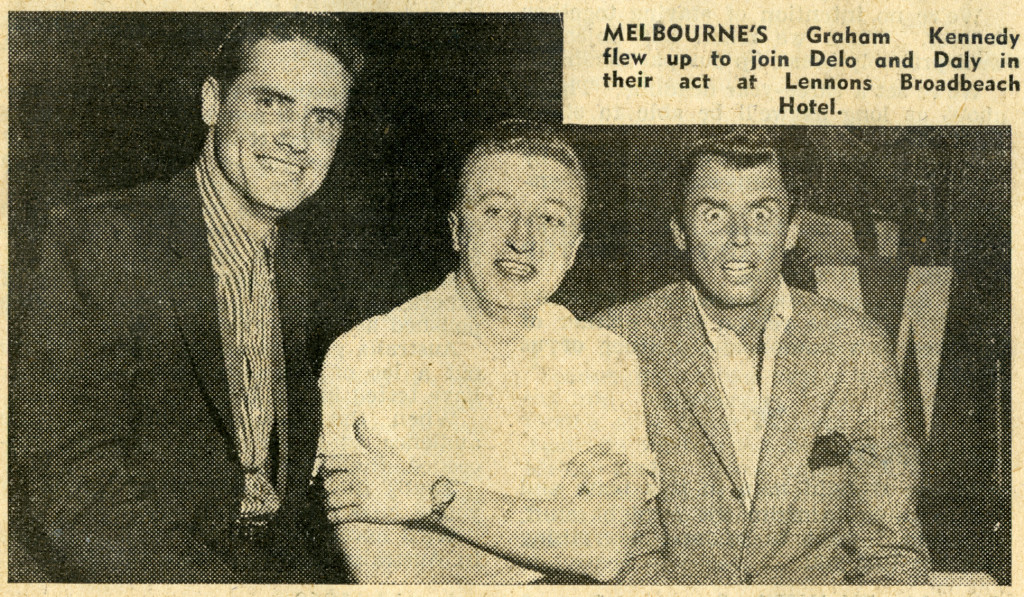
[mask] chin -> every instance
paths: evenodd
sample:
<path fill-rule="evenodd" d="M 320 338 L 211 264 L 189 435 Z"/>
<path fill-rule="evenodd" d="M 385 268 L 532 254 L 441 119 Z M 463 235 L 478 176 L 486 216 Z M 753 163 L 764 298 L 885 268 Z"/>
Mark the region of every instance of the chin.
<path fill-rule="evenodd" d="M 544 301 L 531 297 L 526 297 L 523 293 L 501 292 L 492 292 L 486 297 L 489 302 L 504 309 L 519 311 L 537 310 Z"/>
<path fill-rule="evenodd" d="M 503 297 L 503 300 L 499 304 L 505 309 L 517 311 L 530 311 L 539 309 L 544 301 L 523 299 L 519 297 Z"/>
<path fill-rule="evenodd" d="M 255 195 L 254 202 L 265 208 L 276 212 L 283 213 L 290 212 L 302 203 L 305 197 L 293 191 L 283 191 L 266 188 L 261 190 Z"/>
<path fill-rule="evenodd" d="M 710 293 L 718 303 L 725 307 L 740 307 L 752 305 L 757 303 L 759 299 L 759 295 L 754 288 L 746 287 L 738 287 L 723 285 L 716 288 L 706 287 Z"/>

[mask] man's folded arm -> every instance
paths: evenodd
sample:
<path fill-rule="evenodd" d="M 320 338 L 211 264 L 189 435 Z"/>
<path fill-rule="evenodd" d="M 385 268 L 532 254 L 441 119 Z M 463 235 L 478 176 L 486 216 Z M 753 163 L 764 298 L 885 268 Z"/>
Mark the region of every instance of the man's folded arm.
<path fill-rule="evenodd" d="M 360 523 L 339 525 L 337 535 L 355 583 L 364 584 L 521 584 L 536 578 L 536 573 L 523 568 L 493 554 L 480 550 L 433 527 L 428 528 L 417 525 L 383 525 Z"/>
<path fill-rule="evenodd" d="M 611 581 L 618 575 L 634 539 L 648 475 L 637 466 L 630 465 L 625 476 L 611 482 L 600 491 L 541 499 L 515 497 L 460 483 L 455 484 L 455 500 L 440 519 L 441 526 L 462 539 L 485 550 L 533 569 L 566 572 L 587 576 L 603 582 Z"/>
<path fill-rule="evenodd" d="M 615 445 L 625 449 L 625 474 L 598 489 L 591 487 L 580 495 L 574 491 L 559 493 L 551 499 L 516 498 L 464 485 L 456 492 L 456 500 L 441 519 L 442 526 L 472 543 L 532 568 L 584 575 L 606 583 L 615 580 L 635 548 L 644 505 L 655 495 L 660 482 L 656 461 L 648 445 L 641 394 L 641 382 L 638 362 L 632 350 L 623 343 L 620 349 L 606 354 L 621 354 L 620 358 L 612 359 L 610 367 L 622 372 L 608 388 L 608 403 L 595 401 L 594 407 L 599 408 L 615 425 L 611 432 Z M 574 463 L 583 462 L 586 451 L 570 462 L 570 472 Z"/>
<path fill-rule="evenodd" d="M 516 497 L 457 481 L 447 480 L 411 467 L 389 444 L 368 432 L 361 418 L 356 421 L 356 437 L 366 452 L 326 457 L 320 474 L 324 481 L 330 518 L 339 525 L 339 538 L 345 551 L 353 555 L 353 564 L 357 577 L 394 582 L 416 568 L 429 572 L 445 556 L 429 554 L 433 550 L 446 550 L 437 531 L 522 568 L 544 573 L 559 572 L 590 577 L 605 582 L 615 579 L 632 544 L 647 483 L 653 483 L 653 476 L 629 461 L 625 455 L 610 453 L 608 444 L 593 446 L 570 461 L 560 486 L 547 498 Z M 394 565 L 393 558 L 384 558 L 387 562 L 374 562 L 374 542 L 388 533 L 388 526 L 417 546 L 411 555 L 423 561 Z M 439 483 L 450 491 L 451 499 L 440 513 L 431 514 L 431 503 L 437 504 L 434 489 Z M 405 523 L 434 530 L 428 534 L 433 545 L 425 545 Z M 514 577 L 497 582 L 518 582 L 520 569 L 510 569 Z M 504 578 L 500 567 L 487 566 L 500 579 Z M 449 578 L 444 574 L 430 578 Z"/>

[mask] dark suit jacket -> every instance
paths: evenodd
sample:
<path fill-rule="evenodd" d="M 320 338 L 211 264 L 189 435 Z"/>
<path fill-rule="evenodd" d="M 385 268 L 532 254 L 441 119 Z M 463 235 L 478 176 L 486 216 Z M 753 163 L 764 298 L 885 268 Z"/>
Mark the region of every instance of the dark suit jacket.
<path fill-rule="evenodd" d="M 741 479 L 703 329 L 687 286 L 675 284 L 599 315 L 593 320 L 630 341 L 640 360 L 649 437 L 661 468 L 662 486 L 649 532 L 663 535 L 663 549 L 635 560 L 623 577 L 627 583 L 710 584 L 926 584 L 929 562 L 914 507 L 919 468 L 917 450 L 905 432 L 903 405 L 884 331 L 864 316 L 800 290 L 792 289 L 793 315 L 786 328 L 777 355 L 769 415 L 750 513 L 744 507 Z M 839 431 L 854 444 L 849 457 L 839 465 L 810 470 L 809 457 L 816 437 Z"/>
<path fill-rule="evenodd" d="M 308 315 L 312 309 L 307 260 L 283 228 L 276 263 L 287 385 L 286 479 L 278 481 L 284 503 L 265 549 L 231 539 L 229 525 L 237 510 L 243 476 L 236 451 L 215 294 L 215 283 L 195 175 L 189 168 L 175 178 L 101 196 L 56 214 L 50 226 L 19 348 L 12 361 L 10 403 L 11 539 L 45 568 L 52 580 L 99 582 L 304 582 L 340 580 L 341 565 L 326 536 L 325 520 L 315 501 L 307 498 L 321 420 L 315 356 L 307 351 Z"/>

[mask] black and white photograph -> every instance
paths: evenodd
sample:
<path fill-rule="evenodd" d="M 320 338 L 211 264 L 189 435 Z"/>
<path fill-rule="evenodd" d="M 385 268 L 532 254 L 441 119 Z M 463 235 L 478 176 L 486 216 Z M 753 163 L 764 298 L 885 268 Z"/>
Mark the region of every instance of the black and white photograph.
<path fill-rule="evenodd" d="M 563 15 L 558 13 L 12 12 L 8 14 L 8 583 L 761 586 L 826 585 L 1008 585 L 1012 584 L 1011 231 L 1011 125 L 889 126 L 718 124 L 584 125 L 563 122 Z"/>

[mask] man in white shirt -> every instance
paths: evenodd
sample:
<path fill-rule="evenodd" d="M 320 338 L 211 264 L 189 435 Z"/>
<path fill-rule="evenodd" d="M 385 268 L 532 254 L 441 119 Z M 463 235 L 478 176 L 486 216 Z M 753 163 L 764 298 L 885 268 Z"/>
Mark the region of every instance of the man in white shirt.
<path fill-rule="evenodd" d="M 550 130 L 532 123 L 513 121 L 503 123 L 473 147 L 461 171 L 459 203 L 449 215 L 454 249 L 459 253 L 459 266 L 437 290 L 419 296 L 384 316 L 372 319 L 339 338 L 328 353 L 322 374 L 324 483 L 338 536 L 357 581 L 383 583 L 525 583 L 542 581 L 547 573 L 609 581 L 617 574 L 634 537 L 639 508 L 657 492 L 657 466 L 647 443 L 636 355 L 622 339 L 593 325 L 577 321 L 567 309 L 547 302 L 572 264 L 580 243 L 585 187 L 581 166 L 573 150 Z"/>

